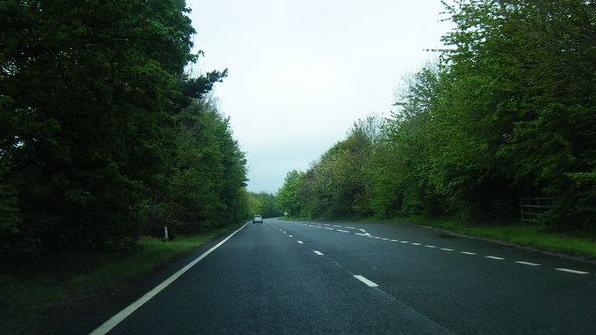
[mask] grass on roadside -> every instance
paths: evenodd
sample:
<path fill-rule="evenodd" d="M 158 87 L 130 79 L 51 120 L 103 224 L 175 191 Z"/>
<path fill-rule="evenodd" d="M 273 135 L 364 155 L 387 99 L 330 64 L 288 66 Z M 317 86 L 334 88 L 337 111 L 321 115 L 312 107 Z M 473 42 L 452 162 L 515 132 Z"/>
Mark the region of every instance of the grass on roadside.
<path fill-rule="evenodd" d="M 35 323 L 42 313 L 74 306 L 79 302 L 97 295 L 117 291 L 126 287 L 126 284 L 140 278 L 147 273 L 177 256 L 189 252 L 208 241 L 222 230 L 179 238 L 167 242 L 153 238 L 143 237 L 132 251 L 124 252 L 105 252 L 73 253 L 43 256 L 20 263 L 17 269 L 10 274 L 0 274 L 0 324 L 24 325 Z"/>
<path fill-rule="evenodd" d="M 404 222 L 435 227 L 444 229 L 465 235 L 488 238 L 522 246 L 526 246 L 547 251 L 562 253 L 593 258 L 596 258 L 596 239 L 592 237 L 581 236 L 578 234 L 564 233 L 548 231 L 545 226 L 526 224 L 496 225 L 470 225 L 454 219 L 442 218 L 410 217 L 406 218 L 396 219 L 397 223 Z"/>

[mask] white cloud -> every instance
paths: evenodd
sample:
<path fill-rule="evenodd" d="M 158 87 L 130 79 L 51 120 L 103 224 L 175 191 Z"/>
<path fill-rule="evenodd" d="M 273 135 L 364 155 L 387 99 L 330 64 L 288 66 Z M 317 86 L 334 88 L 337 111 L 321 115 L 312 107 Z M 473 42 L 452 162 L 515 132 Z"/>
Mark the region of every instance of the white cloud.
<path fill-rule="evenodd" d="M 188 4 L 192 9 L 191 18 L 198 33 L 194 43 L 207 54 L 198 65 L 204 70 L 229 68 L 229 77 L 214 90 L 222 111 L 230 116 L 235 135 L 249 159 L 249 190 L 274 192 L 280 185 L 286 172 L 291 169 L 304 169 L 333 143 L 341 139 L 353 122 L 372 113 L 381 114 L 388 112 L 394 99 L 393 93 L 404 75 L 413 72 L 435 56 L 422 49 L 440 47 L 440 37 L 450 26 L 440 20 L 441 5 L 439 0 L 409 1 L 388 0 L 384 1 L 308 0 L 281 1 L 277 0 L 236 1 L 232 0 L 191 0 Z"/>

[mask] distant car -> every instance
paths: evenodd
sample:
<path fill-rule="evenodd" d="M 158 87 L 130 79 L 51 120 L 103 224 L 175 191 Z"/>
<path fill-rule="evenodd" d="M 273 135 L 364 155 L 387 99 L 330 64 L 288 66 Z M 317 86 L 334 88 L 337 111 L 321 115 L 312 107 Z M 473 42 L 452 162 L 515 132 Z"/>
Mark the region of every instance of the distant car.
<path fill-rule="evenodd" d="M 261 223 L 262 225 L 263 221 L 262 216 L 260 215 L 255 215 L 252 220 L 253 225 L 254 224 L 257 223 Z"/>

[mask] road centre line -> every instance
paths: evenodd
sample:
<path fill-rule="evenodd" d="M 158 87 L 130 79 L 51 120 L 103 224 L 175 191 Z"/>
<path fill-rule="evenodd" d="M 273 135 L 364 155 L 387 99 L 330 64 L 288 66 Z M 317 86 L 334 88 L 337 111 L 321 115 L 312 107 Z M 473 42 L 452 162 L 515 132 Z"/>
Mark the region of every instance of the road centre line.
<path fill-rule="evenodd" d="M 354 277 L 365 284 L 370 287 L 375 287 L 379 286 L 377 284 L 373 282 L 361 275 L 354 275 Z"/>
<path fill-rule="evenodd" d="M 459 253 L 470 255 L 476 255 L 476 253 L 466 251 L 462 251 Z"/>
<path fill-rule="evenodd" d="M 538 266 L 541 264 L 529 262 L 523 261 L 515 261 L 515 263 L 524 265 L 533 266 Z"/>
<path fill-rule="evenodd" d="M 195 265 L 227 241 L 234 235 L 246 226 L 248 222 L 241 227 L 233 232 L 224 239 L 179 270 L 164 281 L 158 285 L 128 306 L 116 314 L 90 333 L 90 335 L 102 335 L 106 334 L 110 331 L 126 318 L 164 289 Z"/>
<path fill-rule="evenodd" d="M 555 268 L 555 270 L 569 273 L 578 274 L 589 274 L 589 272 L 576 270 L 565 268 Z"/>
<path fill-rule="evenodd" d="M 323 253 L 319 251 L 315 250 L 313 250 L 314 253 L 320 256 L 324 254 Z"/>

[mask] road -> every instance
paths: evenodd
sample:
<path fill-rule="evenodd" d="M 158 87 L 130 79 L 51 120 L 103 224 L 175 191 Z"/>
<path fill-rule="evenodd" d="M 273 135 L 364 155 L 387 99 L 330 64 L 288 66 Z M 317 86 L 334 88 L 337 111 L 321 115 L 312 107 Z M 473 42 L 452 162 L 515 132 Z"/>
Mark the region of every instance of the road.
<path fill-rule="evenodd" d="M 596 334 L 596 266 L 506 247 L 482 241 L 452 237 L 433 230 L 408 225 L 348 223 L 297 222 L 268 219 L 262 224 L 248 224 L 147 301 L 116 324 L 109 325 L 110 334 L 474 334 Z"/>

